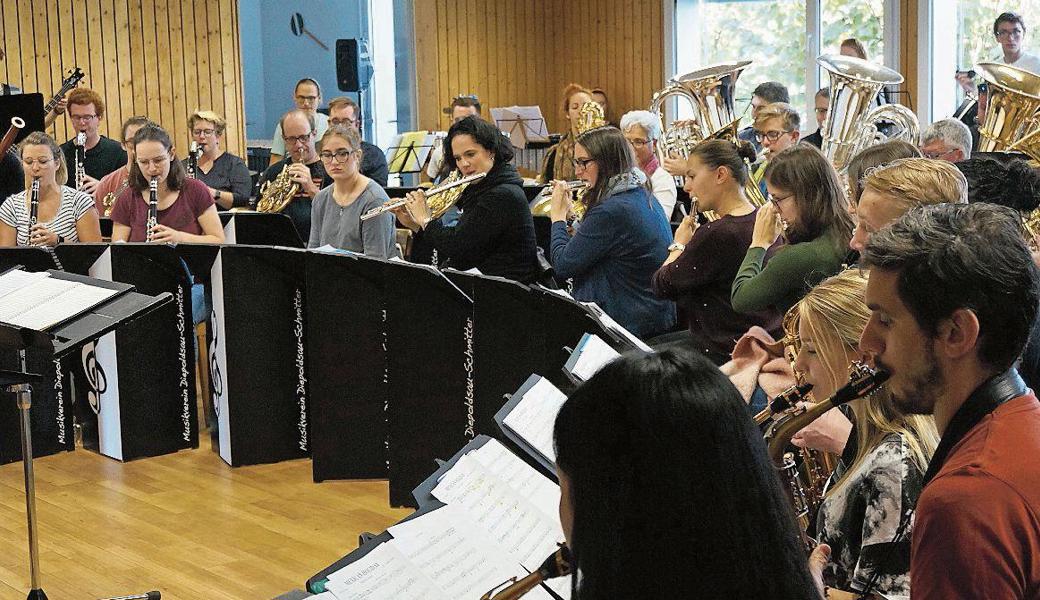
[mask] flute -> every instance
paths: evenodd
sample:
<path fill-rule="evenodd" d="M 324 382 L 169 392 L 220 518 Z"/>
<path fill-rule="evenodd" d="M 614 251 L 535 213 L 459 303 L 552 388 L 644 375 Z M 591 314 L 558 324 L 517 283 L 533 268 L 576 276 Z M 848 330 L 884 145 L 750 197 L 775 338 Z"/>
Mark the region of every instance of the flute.
<path fill-rule="evenodd" d="M 588 188 L 588 183 L 582 180 L 564 181 L 565 188 L 569 191 L 576 191 Z M 538 194 L 538 198 L 542 198 L 551 197 L 553 190 L 553 186 L 547 186 Z"/>
<path fill-rule="evenodd" d="M 149 191 L 150 195 L 149 199 L 148 214 L 146 222 L 146 241 L 151 242 L 153 234 L 153 228 L 157 226 L 158 198 L 158 177 L 152 177 L 149 183 Z"/>
<path fill-rule="evenodd" d="M 429 189 L 425 193 L 428 198 L 456 187 L 469 184 L 485 177 L 487 173 L 476 173 L 451 182 L 448 182 L 436 187 Z M 360 217 L 361 221 L 365 221 L 376 217 L 384 213 L 405 205 L 410 201 L 408 198 L 399 198 L 388 202 L 379 207 L 369 210 Z"/>

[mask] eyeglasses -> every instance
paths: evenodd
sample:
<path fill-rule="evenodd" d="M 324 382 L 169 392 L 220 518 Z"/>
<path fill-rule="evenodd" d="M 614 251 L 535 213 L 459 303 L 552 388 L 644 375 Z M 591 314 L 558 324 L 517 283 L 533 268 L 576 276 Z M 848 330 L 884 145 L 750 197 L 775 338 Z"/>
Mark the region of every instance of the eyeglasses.
<path fill-rule="evenodd" d="M 83 122 L 88 122 L 98 117 L 96 114 L 92 115 L 70 115 L 70 119 L 74 121 Z"/>
<path fill-rule="evenodd" d="M 357 119 L 349 118 L 342 119 L 329 119 L 329 123 L 332 125 L 338 125 L 342 126 L 347 125 L 351 126 L 355 125 L 359 122 Z"/>
<path fill-rule="evenodd" d="M 42 167 L 54 161 L 52 158 L 35 159 L 29 158 L 23 158 L 22 163 L 27 167 L 31 168 L 34 164 L 38 164 Z"/>
<path fill-rule="evenodd" d="M 779 205 L 783 201 L 793 197 L 795 194 L 789 194 L 785 196 L 777 197 L 767 193 L 767 199 L 775 205 Z"/>
<path fill-rule="evenodd" d="M 589 164 L 595 162 L 595 159 L 589 158 L 573 158 L 572 161 L 575 170 L 585 170 Z"/>
<path fill-rule="evenodd" d="M 467 99 L 472 100 L 476 102 L 479 102 L 478 96 L 474 94 L 459 94 L 452 99 L 453 102 L 457 100 L 463 99 Z"/>
<path fill-rule="evenodd" d="M 1002 29 L 997 31 L 996 36 L 998 39 L 1015 38 L 1019 38 L 1024 34 L 1023 30 L 1019 28 L 1016 28 L 1012 30 L 1008 30 Z"/>
<path fill-rule="evenodd" d="M 626 138 L 629 144 L 630 144 L 634 147 L 639 148 L 644 147 L 649 144 L 650 144 L 650 140 L 644 139 L 630 139 Z"/>
<path fill-rule="evenodd" d="M 194 136 L 212 136 L 217 132 L 213 129 L 195 129 L 191 131 Z"/>
<path fill-rule="evenodd" d="M 756 130 L 755 135 L 756 140 L 760 143 L 767 139 L 771 142 L 775 142 L 782 136 L 791 132 L 787 131 L 774 130 L 766 132 L 760 132 Z"/>
<path fill-rule="evenodd" d="M 334 159 L 338 162 L 342 163 L 347 161 L 347 159 L 356 151 L 345 149 L 341 149 L 334 152 L 321 152 L 319 155 L 322 161 L 326 162 L 330 162 Z"/>
<path fill-rule="evenodd" d="M 308 134 L 297 136 L 282 136 L 286 144 L 294 144 L 299 143 L 304 144 L 308 142 L 313 136 L 313 132 L 309 132 Z"/>
<path fill-rule="evenodd" d="M 150 166 L 160 166 L 171 159 L 168 155 L 155 158 L 151 159 L 137 159 L 136 161 L 140 168 L 144 169 Z"/>
<path fill-rule="evenodd" d="M 319 96 L 310 96 L 296 95 L 295 97 L 297 101 L 301 102 L 312 103 L 316 102 Z"/>
<path fill-rule="evenodd" d="M 924 158 L 936 160 L 940 160 L 949 155 L 955 152 L 958 149 L 952 149 L 947 151 L 939 152 L 922 152 Z"/>

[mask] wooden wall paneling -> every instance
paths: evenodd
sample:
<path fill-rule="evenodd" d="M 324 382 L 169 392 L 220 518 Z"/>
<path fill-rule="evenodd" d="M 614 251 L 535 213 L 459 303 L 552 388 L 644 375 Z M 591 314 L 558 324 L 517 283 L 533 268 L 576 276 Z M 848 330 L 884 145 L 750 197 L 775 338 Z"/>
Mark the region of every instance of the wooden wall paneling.
<path fill-rule="evenodd" d="M 182 16 L 183 4 L 180 0 L 169 0 L 166 18 L 168 22 L 169 52 L 171 59 L 173 106 L 174 116 L 172 124 L 178 136 L 174 141 L 178 156 L 186 156 L 190 145 L 191 137 L 187 122 L 188 117 L 195 108 L 187 102 L 187 79 L 185 73 L 186 54 L 185 49 L 185 35 Z"/>
<path fill-rule="evenodd" d="M 120 103 L 120 127 L 127 118 L 138 115 L 134 92 L 133 73 L 131 55 L 131 27 L 129 19 L 129 8 L 127 0 L 115 0 L 113 4 L 113 10 L 115 25 L 115 42 L 117 85 L 117 92 Z"/>
<path fill-rule="evenodd" d="M 144 87 L 143 75 L 146 71 L 144 52 L 143 9 L 142 0 L 127 0 L 128 22 L 129 33 L 128 38 L 130 68 L 124 77 L 129 84 L 129 91 L 124 90 L 124 99 L 128 99 L 133 107 L 132 115 L 149 116 L 147 97 Z"/>
<path fill-rule="evenodd" d="M 197 60 L 197 50 L 196 41 L 198 37 L 198 30 L 196 24 L 193 3 L 187 3 L 182 6 L 180 15 L 183 53 L 183 70 L 185 90 L 185 105 L 189 114 L 197 110 L 204 109 L 200 104 L 199 75 Z"/>
<path fill-rule="evenodd" d="M 237 116 L 235 117 L 238 124 L 238 133 L 236 141 L 242 150 L 239 156 L 245 160 L 247 154 L 245 112 L 244 103 L 244 95 L 245 91 L 243 71 L 241 39 L 241 26 L 240 26 L 238 5 L 236 0 L 233 12 L 233 21 L 234 43 L 236 62 L 235 72 L 238 83 L 239 94 L 238 103 L 236 107 Z M 415 102 L 411 98 L 407 102 Z M 226 141 L 231 138 L 225 136 Z"/>
<path fill-rule="evenodd" d="M 223 76 L 224 68 L 220 42 L 220 31 L 221 25 L 219 7 L 220 0 L 206 0 L 207 12 L 207 33 L 206 42 L 209 54 L 209 71 L 212 109 L 221 114 L 227 114 L 223 85 L 224 81 Z"/>
<path fill-rule="evenodd" d="M 185 141 L 176 132 L 176 108 L 174 103 L 172 79 L 172 50 L 170 46 L 168 0 L 154 0 L 155 41 L 156 51 L 156 70 L 157 77 L 152 79 L 159 102 L 160 119 L 159 124 L 171 134 L 172 140 L 179 153 L 183 158 Z"/>
<path fill-rule="evenodd" d="M 204 102 L 203 99 L 209 99 L 213 97 L 211 86 L 210 67 L 210 56 L 207 48 L 209 27 L 209 18 L 205 0 L 197 0 L 193 1 L 194 9 L 194 23 L 196 32 L 196 52 L 197 84 L 200 108 L 205 103 L 205 108 L 218 111 L 218 107 L 214 106 L 212 101 Z"/>
<path fill-rule="evenodd" d="M 37 73 L 37 66 L 35 56 L 35 43 L 32 18 L 32 5 L 30 0 L 18 0 L 18 16 L 22 66 L 21 83 L 20 87 L 26 91 L 34 92 L 38 90 Z"/>
<path fill-rule="evenodd" d="M 49 40 L 46 34 L 49 30 L 47 25 L 46 2 L 37 1 L 32 4 L 32 24 L 34 43 L 33 47 L 35 56 L 34 60 L 37 71 L 37 91 L 43 94 L 43 100 L 45 104 L 49 101 L 52 90 L 56 89 L 52 77 L 52 63 Z"/>
<path fill-rule="evenodd" d="M 46 30 L 48 31 L 47 41 L 49 45 L 50 61 L 50 69 L 52 73 L 52 85 L 49 96 L 54 94 L 59 87 L 67 69 L 64 65 L 62 53 L 60 30 L 58 25 L 61 15 L 57 0 L 47 0 L 45 4 L 47 16 Z M 51 136 L 60 143 L 67 139 L 64 135 L 64 126 L 67 121 L 66 117 L 59 117 L 48 131 Z M 45 93 L 46 101 L 50 99 L 47 93 Z"/>
<path fill-rule="evenodd" d="M 121 142 L 121 128 L 123 111 L 122 104 L 122 98 L 118 67 L 119 59 L 117 42 L 118 30 L 115 18 L 115 0 L 101 0 L 101 18 L 102 28 L 104 74 L 107 103 L 106 117 L 108 121 L 108 137 Z"/>
<path fill-rule="evenodd" d="M 234 22 L 234 12 L 232 4 L 228 2 L 218 2 L 221 27 L 219 33 L 220 52 L 222 57 L 220 76 L 223 83 L 224 112 L 220 115 L 237 114 L 242 113 L 242 98 L 244 91 L 241 86 L 241 78 L 233 76 L 235 72 L 240 72 L 241 60 L 235 40 L 236 36 L 231 27 L 225 26 Z M 238 141 L 244 134 L 241 130 L 237 119 L 228 121 L 225 140 L 231 140 L 230 148 L 235 148 L 234 155 L 245 156 L 244 148 L 239 147 Z"/>
<path fill-rule="evenodd" d="M 160 125 L 164 125 L 166 115 L 163 114 L 157 82 L 159 70 L 160 49 L 157 42 L 156 29 L 156 13 L 155 0 L 142 0 L 141 4 L 142 26 L 142 35 L 145 70 L 139 77 L 143 85 L 138 88 L 138 93 L 143 93 L 147 100 L 146 115 Z"/>
<path fill-rule="evenodd" d="M 437 63 L 439 36 L 437 25 L 437 5 L 432 2 L 419 2 L 414 4 L 413 38 L 415 42 L 416 56 L 416 73 L 417 81 L 416 96 L 417 106 L 415 110 L 417 129 L 436 129 L 436 116 L 432 109 L 432 104 L 422 96 L 431 91 L 436 94 L 439 90 L 439 71 Z"/>

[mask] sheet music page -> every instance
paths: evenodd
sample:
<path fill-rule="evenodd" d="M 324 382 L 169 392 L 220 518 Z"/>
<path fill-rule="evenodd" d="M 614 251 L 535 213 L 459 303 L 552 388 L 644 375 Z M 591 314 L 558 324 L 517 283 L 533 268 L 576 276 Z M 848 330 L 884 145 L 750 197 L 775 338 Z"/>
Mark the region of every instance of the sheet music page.
<path fill-rule="evenodd" d="M 459 508 L 449 505 L 388 528 L 398 549 L 441 589 L 447 599 L 477 598 L 513 576 L 522 577 L 527 574 L 519 564 L 510 560 L 507 553 L 472 527 L 471 521 Z M 539 600 L 551 600 L 543 589 L 535 589 L 527 596 Z"/>
<path fill-rule="evenodd" d="M 38 330 L 44 330 L 56 324 L 95 306 L 114 295 L 119 294 L 117 290 L 92 286 L 84 283 L 64 281 L 72 285 L 59 294 L 52 296 L 9 320 L 1 319 L 12 324 Z M 32 287 L 37 287 L 43 284 L 62 281 L 57 279 L 46 279 L 37 283 Z M 8 300 L 6 297 L 4 302 L 5 306 Z"/>
<path fill-rule="evenodd" d="M 583 381 L 587 381 L 604 366 L 621 355 L 595 334 L 585 334 L 578 348 L 578 359 L 571 372 Z"/>
<path fill-rule="evenodd" d="M 392 540 L 379 545 L 360 559 L 329 575 L 326 589 L 334 595 L 335 600 L 398 600 L 409 599 L 452 600 L 442 590 L 401 552 Z"/>
<path fill-rule="evenodd" d="M 0 298 L 23 287 L 41 279 L 49 277 L 49 272 L 26 272 L 19 269 L 14 269 L 0 276 Z"/>
<path fill-rule="evenodd" d="M 525 440 L 547 460 L 551 463 L 555 463 L 555 454 L 553 446 L 553 429 L 556 416 L 566 399 L 566 395 L 545 378 L 539 378 L 536 384 L 524 394 L 516 406 L 504 419 L 503 423 Z"/>
<path fill-rule="evenodd" d="M 530 502 L 523 498 L 481 464 L 467 455 L 462 457 L 441 480 L 432 492 L 435 497 L 449 505 L 463 508 L 465 517 L 506 551 L 512 559 L 530 570 L 536 569 L 546 557 L 556 550 L 558 541 L 562 541 L 562 531 L 558 523 L 553 521 Z"/>
<path fill-rule="evenodd" d="M 492 440 L 468 454 L 488 469 L 501 480 L 505 482 L 522 497 L 537 506 L 541 512 L 554 522 L 558 522 L 558 508 L 560 497 L 560 490 L 557 484 L 540 473 L 514 454 L 497 440 Z"/>
<path fill-rule="evenodd" d="M 6 295 L 3 303 L 0 303 L 0 321 L 18 325 L 14 322 L 15 318 L 43 303 L 75 287 L 77 283 L 72 281 L 50 278 L 46 278 L 20 288 Z"/>

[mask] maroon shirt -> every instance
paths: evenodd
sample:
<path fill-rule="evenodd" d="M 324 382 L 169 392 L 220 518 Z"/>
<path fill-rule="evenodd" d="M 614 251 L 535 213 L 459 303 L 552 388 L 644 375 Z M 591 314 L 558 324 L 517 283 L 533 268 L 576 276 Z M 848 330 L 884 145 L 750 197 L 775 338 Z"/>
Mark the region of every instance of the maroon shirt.
<path fill-rule="evenodd" d="M 723 355 L 729 356 L 737 340 L 755 324 L 774 334 L 779 328 L 781 315 L 773 308 L 743 315 L 734 311 L 730 301 L 732 284 L 751 242 L 757 211 L 742 216 L 726 216 L 698 227 L 686 248 L 675 261 L 660 268 L 653 276 L 652 285 L 654 291 L 659 297 L 675 300 L 689 318 L 689 331 L 697 341 L 705 346 L 704 350 Z"/>
<path fill-rule="evenodd" d="M 158 223 L 173 229 L 195 235 L 203 235 L 204 233 L 198 219 L 208 208 L 214 205 L 214 201 L 205 184 L 196 179 L 186 178 L 176 200 L 167 209 L 158 211 Z M 146 224 L 148 213 L 148 202 L 142 193 L 128 187 L 118 197 L 112 210 L 111 217 L 113 222 L 130 227 L 129 242 L 146 242 Z"/>

